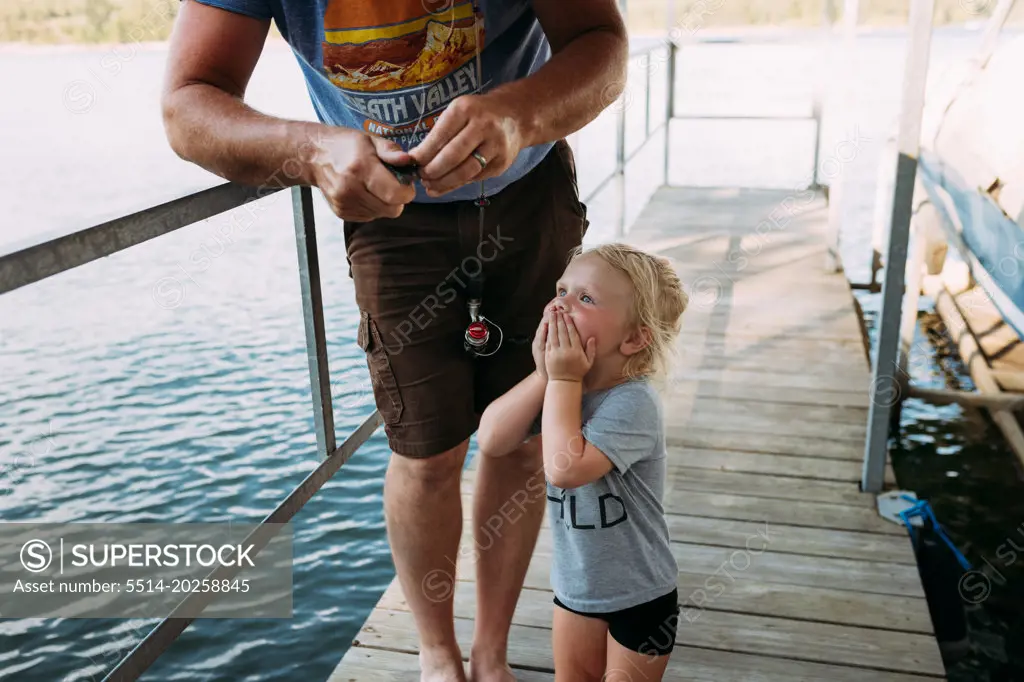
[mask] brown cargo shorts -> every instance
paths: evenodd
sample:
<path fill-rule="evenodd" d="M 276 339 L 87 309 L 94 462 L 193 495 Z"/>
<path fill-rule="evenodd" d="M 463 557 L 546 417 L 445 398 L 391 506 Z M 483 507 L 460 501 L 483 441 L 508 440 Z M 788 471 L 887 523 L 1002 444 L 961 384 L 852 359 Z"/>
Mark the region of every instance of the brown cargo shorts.
<path fill-rule="evenodd" d="M 580 244 L 589 224 L 585 205 L 580 201 L 571 146 L 561 139 L 532 171 L 489 198 L 481 240 L 478 208 L 473 201 L 407 204 L 400 218 L 344 223 L 345 244 L 360 315 L 357 344 L 365 351 L 377 409 L 382 415 L 390 448 L 404 457 L 430 457 L 455 447 L 475 433 L 484 408 L 534 370 L 531 346 L 545 303 L 555 296 L 555 283 L 565 269 L 570 251 Z M 470 320 L 465 291 L 468 276 L 481 272 L 484 278 L 481 314 L 499 326 L 505 335 L 498 351 L 489 357 L 475 357 L 464 349 L 464 333 Z"/>

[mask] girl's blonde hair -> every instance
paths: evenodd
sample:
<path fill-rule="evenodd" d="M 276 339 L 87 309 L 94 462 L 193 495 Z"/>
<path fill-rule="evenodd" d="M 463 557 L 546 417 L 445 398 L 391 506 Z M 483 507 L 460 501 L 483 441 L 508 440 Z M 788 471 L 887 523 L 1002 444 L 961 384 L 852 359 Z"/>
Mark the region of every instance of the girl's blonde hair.
<path fill-rule="evenodd" d="M 681 319 L 689 300 L 678 275 L 668 259 L 642 251 L 630 245 L 621 243 L 607 243 L 584 249 L 581 245 L 572 251 L 569 263 L 584 254 L 594 254 L 626 275 L 632 284 L 634 303 L 630 323 L 637 329 L 646 326 L 650 331 L 650 343 L 640 351 L 627 359 L 624 370 L 627 377 L 633 378 L 642 376 L 660 382 L 668 378 L 675 353 L 675 343 L 681 328 Z"/>

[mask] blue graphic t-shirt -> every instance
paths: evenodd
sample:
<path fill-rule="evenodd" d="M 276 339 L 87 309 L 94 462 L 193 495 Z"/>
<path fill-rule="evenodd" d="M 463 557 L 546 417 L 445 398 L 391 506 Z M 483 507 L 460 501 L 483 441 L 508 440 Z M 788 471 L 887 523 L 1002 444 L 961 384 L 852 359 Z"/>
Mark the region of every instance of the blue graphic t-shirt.
<path fill-rule="evenodd" d="M 304 74 L 308 90 L 318 118 L 323 123 L 354 128 L 394 140 L 406 151 L 421 142 L 448 104 L 460 95 L 481 91 L 527 76 L 541 67 L 550 56 L 550 47 L 529 0 L 477 0 L 478 8 L 469 0 L 198 0 L 204 4 L 256 18 L 273 19 L 294 52 Z M 551 147 L 551 142 L 524 149 L 503 176 L 484 181 L 485 193 L 491 195 L 524 175 L 538 164 Z M 472 199 L 479 195 L 479 182 L 466 185 L 440 197 L 429 197 L 418 182 L 416 201 L 430 202 Z M 480 41 L 480 74 L 477 70 L 477 46 Z"/>

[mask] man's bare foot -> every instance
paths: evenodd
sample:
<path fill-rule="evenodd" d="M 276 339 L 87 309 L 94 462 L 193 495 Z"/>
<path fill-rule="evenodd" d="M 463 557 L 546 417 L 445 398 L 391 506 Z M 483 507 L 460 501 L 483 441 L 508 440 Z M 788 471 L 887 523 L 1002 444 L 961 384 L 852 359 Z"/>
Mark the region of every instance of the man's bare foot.
<path fill-rule="evenodd" d="M 420 650 L 419 659 L 421 674 L 421 682 L 467 682 L 460 651 L 456 650 L 440 648 L 433 650 Z"/>
<path fill-rule="evenodd" d="M 469 682 L 516 682 L 516 678 L 504 657 L 471 653 L 470 662 Z"/>

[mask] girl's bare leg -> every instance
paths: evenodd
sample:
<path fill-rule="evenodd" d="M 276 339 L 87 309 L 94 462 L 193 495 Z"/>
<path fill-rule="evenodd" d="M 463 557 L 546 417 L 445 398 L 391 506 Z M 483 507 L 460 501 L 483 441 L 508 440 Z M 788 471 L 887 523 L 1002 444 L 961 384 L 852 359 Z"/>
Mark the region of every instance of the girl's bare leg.
<path fill-rule="evenodd" d="M 670 655 L 656 655 L 652 652 L 642 653 L 625 648 L 608 635 L 606 643 L 607 657 L 606 668 L 601 682 L 658 682 L 662 680 L 669 661 Z"/>
<path fill-rule="evenodd" d="M 607 623 L 601 619 L 588 617 L 571 612 L 556 605 L 554 609 L 552 637 L 552 643 L 555 665 L 555 682 L 601 682 L 605 669 L 606 655 Z"/>

